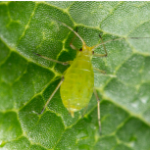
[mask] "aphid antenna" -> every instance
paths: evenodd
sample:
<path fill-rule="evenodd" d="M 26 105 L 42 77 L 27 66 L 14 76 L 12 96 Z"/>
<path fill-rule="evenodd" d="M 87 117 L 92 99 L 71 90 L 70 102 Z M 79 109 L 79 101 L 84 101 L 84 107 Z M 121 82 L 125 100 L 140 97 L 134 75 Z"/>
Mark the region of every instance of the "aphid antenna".
<path fill-rule="evenodd" d="M 66 27 L 71 31 L 77 36 L 78 36 L 78 37 L 81 41 L 84 46 L 85 44 L 85 43 L 81 36 L 72 28 L 66 24 L 62 22 L 55 19 L 54 20 Z"/>
<path fill-rule="evenodd" d="M 126 39 L 139 39 L 146 38 L 144 39 L 149 38 L 150 38 L 150 37 L 129 37 L 125 38 L 120 38 L 109 40 L 105 42 L 104 43 L 102 39 L 102 43 L 98 44 L 95 46 L 94 45 L 93 51 L 98 47 L 101 45 L 103 45 L 112 41 L 114 41 Z"/>

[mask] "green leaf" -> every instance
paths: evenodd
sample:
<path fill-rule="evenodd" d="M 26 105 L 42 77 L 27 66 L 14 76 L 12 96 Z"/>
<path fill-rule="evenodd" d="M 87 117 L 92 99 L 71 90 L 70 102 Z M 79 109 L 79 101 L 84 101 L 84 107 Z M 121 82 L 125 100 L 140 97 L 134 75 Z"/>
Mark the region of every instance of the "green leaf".
<path fill-rule="evenodd" d="M 150 38 L 141 38 L 133 39 L 127 37 L 150 37 L 150 2 L 1 2 L 0 5 L 0 150 L 76 150 L 150 150 L 150 96 L 149 92 L 150 86 Z M 76 30 L 78 26 L 78 32 L 89 46 L 95 45 L 101 42 L 98 35 L 101 34 L 104 42 L 110 40 L 118 38 L 125 38 L 123 39 L 109 42 L 105 44 L 108 53 L 108 57 L 104 58 L 93 57 L 92 62 L 94 67 L 106 71 L 106 75 L 95 71 L 95 86 L 101 99 L 101 114 L 102 134 L 100 137 L 97 116 L 97 103 L 93 94 L 87 109 L 76 113 L 74 118 L 71 117 L 67 110 L 63 105 L 59 90 L 55 94 L 48 106 L 42 115 L 38 115 L 51 94 L 59 83 L 61 74 L 68 68 L 64 66 L 43 59 L 33 53 L 37 53 L 56 60 L 62 61 L 73 60 L 77 51 L 72 50 L 69 45 L 75 35 L 72 32 L 55 20 L 57 20 L 65 23 Z M 81 48 L 81 43 L 77 37 L 73 43 L 77 48 Z M 95 53 L 105 53 L 102 45 L 96 49 Z"/>

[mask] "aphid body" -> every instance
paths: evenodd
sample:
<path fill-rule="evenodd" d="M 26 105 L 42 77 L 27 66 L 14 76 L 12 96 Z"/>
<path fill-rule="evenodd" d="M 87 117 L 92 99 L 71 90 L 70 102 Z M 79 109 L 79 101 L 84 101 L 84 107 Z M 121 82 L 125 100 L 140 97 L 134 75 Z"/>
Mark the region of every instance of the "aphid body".
<path fill-rule="evenodd" d="M 69 62 L 62 62 L 45 57 L 38 54 L 37 55 L 45 59 L 58 63 L 63 64 L 63 65 L 70 64 L 69 68 L 65 71 L 63 75 L 61 80 L 54 91 L 49 98 L 41 112 L 42 113 L 56 92 L 59 88 L 60 86 L 60 94 L 64 105 L 68 110 L 71 114 L 73 118 L 74 112 L 78 111 L 86 107 L 88 104 L 90 100 L 93 93 L 93 91 L 95 95 L 97 100 L 98 106 L 98 118 L 99 126 L 101 129 L 100 120 L 100 101 L 97 94 L 96 90 L 94 88 L 94 74 L 92 65 L 91 61 L 94 50 L 94 49 L 100 45 L 103 45 L 105 52 L 105 54 L 96 54 L 96 56 L 103 57 L 107 56 L 107 52 L 102 40 L 101 36 L 100 36 L 102 43 L 91 47 L 88 47 L 84 41 L 79 34 L 70 27 L 64 23 L 60 22 L 62 25 L 66 27 L 70 30 L 81 40 L 82 44 L 82 48 L 79 50 L 73 45 L 70 43 L 71 48 L 78 51 L 75 59 L 73 61 Z M 104 71 L 98 70 L 102 73 Z"/>
<path fill-rule="evenodd" d="M 93 93 L 94 83 L 94 74 L 92 65 L 91 61 L 92 55 L 92 47 L 89 47 L 84 43 L 80 52 L 79 50 L 76 57 L 73 61 L 70 66 L 65 72 L 64 76 L 64 80 L 60 88 L 60 92 L 62 100 L 64 105 L 68 110 L 71 114 L 73 117 L 74 112 L 78 111 L 87 106 L 90 100 Z"/>
<path fill-rule="evenodd" d="M 63 65 L 70 64 L 68 68 L 64 73 L 61 80 L 53 92 L 44 106 L 43 111 L 42 109 L 41 114 L 45 109 L 52 98 L 56 92 L 59 88 L 60 86 L 60 94 L 64 105 L 68 110 L 71 114 L 73 116 L 74 116 L 74 112 L 78 111 L 86 107 L 88 104 L 90 100 L 93 93 L 93 91 L 95 95 L 97 100 L 98 120 L 99 125 L 99 129 L 101 132 L 100 113 L 100 100 L 96 91 L 94 87 L 94 74 L 93 69 L 95 69 L 103 73 L 104 73 L 104 71 L 94 68 L 93 67 L 91 61 L 93 53 L 95 48 L 101 45 L 103 45 L 104 51 L 105 49 L 105 54 L 93 54 L 96 56 L 101 57 L 105 57 L 107 56 L 107 52 L 104 44 L 108 42 L 117 40 L 126 39 L 124 38 L 120 38 L 111 40 L 104 42 L 103 41 L 101 36 L 100 35 L 101 41 L 101 43 L 91 47 L 88 47 L 80 35 L 69 26 L 63 22 L 57 21 L 58 22 L 69 29 L 70 30 L 81 40 L 82 43 L 82 47 L 79 51 L 74 45 L 70 44 L 70 45 L 74 50 L 78 50 L 77 53 L 76 57 L 73 61 L 69 62 L 62 62 L 45 57 L 38 54 L 37 55 L 43 58 Z M 129 37 L 132 39 L 139 39 L 136 37 Z M 146 37 L 144 38 L 148 38 L 150 37 Z"/>

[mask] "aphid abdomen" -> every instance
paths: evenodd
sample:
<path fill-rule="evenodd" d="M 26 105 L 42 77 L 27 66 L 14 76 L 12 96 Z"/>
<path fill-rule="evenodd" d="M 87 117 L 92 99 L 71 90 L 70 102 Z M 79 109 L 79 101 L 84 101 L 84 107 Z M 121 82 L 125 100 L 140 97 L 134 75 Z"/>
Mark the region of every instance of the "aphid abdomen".
<path fill-rule="evenodd" d="M 90 58 L 88 55 L 79 55 L 81 56 L 77 56 L 71 65 L 67 70 L 64 76 L 64 80 L 60 88 L 60 92 L 62 100 L 64 105 L 68 110 L 68 111 L 73 112 L 80 110 L 88 105 L 89 102 L 91 98 L 93 92 L 94 82 L 94 75 L 92 66 Z"/>

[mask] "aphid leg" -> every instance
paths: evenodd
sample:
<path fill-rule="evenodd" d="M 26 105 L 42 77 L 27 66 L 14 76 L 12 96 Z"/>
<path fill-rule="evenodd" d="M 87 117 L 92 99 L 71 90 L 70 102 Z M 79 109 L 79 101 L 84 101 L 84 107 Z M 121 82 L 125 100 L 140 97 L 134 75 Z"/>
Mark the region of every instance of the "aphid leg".
<path fill-rule="evenodd" d="M 107 73 L 103 70 L 101 70 L 97 68 L 93 67 L 93 69 L 103 74 L 105 74 Z"/>
<path fill-rule="evenodd" d="M 64 79 L 64 78 L 63 76 L 61 80 L 53 92 L 44 106 L 40 114 L 42 114 L 47 106 L 54 95 L 57 91 L 61 85 Z"/>
<path fill-rule="evenodd" d="M 70 43 L 70 47 L 74 50 L 80 51 L 73 45 L 73 42 L 76 36 L 76 34 L 75 34 L 73 38 Z M 76 28 L 76 32 L 78 31 L 78 28 Z"/>
<path fill-rule="evenodd" d="M 71 41 L 70 46 L 73 50 L 75 50 L 79 51 L 72 43 Z"/>
<path fill-rule="evenodd" d="M 49 58 L 36 53 L 33 53 L 38 56 L 39 56 L 44 59 L 54 62 L 64 65 L 69 65 L 71 63 L 69 61 L 65 62 L 63 62 Z"/>
<path fill-rule="evenodd" d="M 104 43 L 102 38 L 100 34 L 99 35 L 99 36 L 102 42 L 101 44 L 103 45 L 105 52 L 105 54 L 93 54 L 94 56 L 101 57 L 107 57 L 107 51 Z M 96 45 L 96 47 L 97 47 L 97 46 Z"/>
<path fill-rule="evenodd" d="M 100 100 L 97 93 L 96 89 L 94 87 L 93 92 L 94 90 L 94 94 L 97 100 L 97 109 L 98 119 L 99 129 L 101 135 L 101 128 L 100 115 Z"/>

